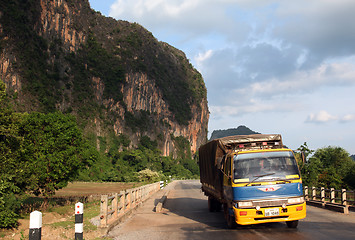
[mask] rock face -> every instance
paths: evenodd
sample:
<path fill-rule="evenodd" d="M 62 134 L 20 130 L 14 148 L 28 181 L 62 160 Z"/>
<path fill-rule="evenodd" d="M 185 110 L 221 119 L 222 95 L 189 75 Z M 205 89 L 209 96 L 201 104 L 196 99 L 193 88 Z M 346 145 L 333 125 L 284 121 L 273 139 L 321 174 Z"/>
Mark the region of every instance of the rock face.
<path fill-rule="evenodd" d="M 77 20 L 75 16 L 80 16 L 81 10 L 87 3 L 82 1 L 78 1 L 78 5 L 76 9 L 70 7 L 68 2 L 63 0 L 55 0 L 51 1 L 39 0 L 41 9 L 40 14 L 40 21 L 37 26 L 39 35 L 43 36 L 48 39 L 55 37 L 59 37 L 63 41 L 65 48 L 71 51 L 76 51 L 85 40 L 85 33 L 81 31 L 76 30 L 75 25 Z"/>
<path fill-rule="evenodd" d="M 109 136 L 112 132 L 117 136 L 121 134 L 126 135 L 131 141 L 131 147 L 136 146 L 142 136 L 147 136 L 152 140 L 156 141 L 164 156 L 172 155 L 176 156 L 176 137 L 183 137 L 189 141 L 192 153 L 196 152 L 199 146 L 206 141 L 209 115 L 206 96 L 206 89 L 201 76 L 189 63 L 184 53 L 164 43 L 157 41 L 150 32 L 137 24 L 105 17 L 91 9 L 87 0 L 35 0 L 23 1 L 17 0 L 4 3 L 4 8 L 0 10 L 0 79 L 5 82 L 9 95 L 13 96 L 15 107 L 20 111 L 61 111 L 75 114 L 86 135 L 95 134 L 98 149 L 101 141 L 104 137 L 109 146 Z"/>

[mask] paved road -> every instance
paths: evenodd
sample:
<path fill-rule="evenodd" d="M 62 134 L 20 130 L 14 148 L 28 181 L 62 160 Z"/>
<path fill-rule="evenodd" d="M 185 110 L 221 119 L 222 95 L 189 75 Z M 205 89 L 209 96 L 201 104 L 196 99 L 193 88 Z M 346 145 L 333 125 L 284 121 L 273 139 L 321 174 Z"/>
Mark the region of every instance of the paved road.
<path fill-rule="evenodd" d="M 123 223 L 115 227 L 109 234 L 116 240 L 128 240 L 185 239 L 207 240 L 230 239 L 246 239 L 250 240 L 265 239 L 281 240 L 316 239 L 328 240 L 339 239 L 355 239 L 355 213 L 352 212 L 348 215 L 321 209 L 315 207 L 307 206 L 307 215 L 306 219 L 300 221 L 297 229 L 288 229 L 285 223 L 275 223 L 255 225 L 243 227 L 233 230 L 227 229 L 222 212 L 214 213 L 210 213 L 207 208 L 207 199 L 200 190 L 201 184 L 197 181 L 179 181 L 174 186 L 170 186 L 171 190 L 163 210 L 159 213 L 153 211 L 157 199 L 153 198 L 140 207 L 137 212 Z"/>

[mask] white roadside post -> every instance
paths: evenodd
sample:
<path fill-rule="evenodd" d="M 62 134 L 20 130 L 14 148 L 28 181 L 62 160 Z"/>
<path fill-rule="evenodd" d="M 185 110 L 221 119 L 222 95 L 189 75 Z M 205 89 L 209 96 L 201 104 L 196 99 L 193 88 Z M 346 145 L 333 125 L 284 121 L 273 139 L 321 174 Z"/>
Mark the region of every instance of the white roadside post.
<path fill-rule="evenodd" d="M 40 240 L 41 238 L 42 219 L 42 213 L 38 211 L 35 211 L 30 214 L 30 223 L 29 236 L 29 240 Z"/>
<path fill-rule="evenodd" d="M 75 204 L 75 240 L 83 240 L 83 203 L 79 202 Z"/>

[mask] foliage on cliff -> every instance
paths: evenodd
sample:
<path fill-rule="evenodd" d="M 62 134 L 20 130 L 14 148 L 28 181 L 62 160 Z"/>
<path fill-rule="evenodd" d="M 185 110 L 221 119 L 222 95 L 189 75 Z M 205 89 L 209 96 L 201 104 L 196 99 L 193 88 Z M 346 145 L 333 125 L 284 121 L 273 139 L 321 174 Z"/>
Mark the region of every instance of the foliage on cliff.
<path fill-rule="evenodd" d="M 157 41 L 152 34 L 138 24 L 119 21 L 104 17 L 92 10 L 86 0 L 76 1 L 65 0 L 72 12 L 80 12 L 80 15 L 67 16 L 63 8 L 57 7 L 56 11 L 62 17 L 67 17 L 73 24 L 72 28 L 85 34 L 86 41 L 78 46 L 76 51 L 69 51 L 60 35 L 44 35 L 39 24 L 41 11 L 40 0 L 34 0 L 24 1 L 18 0 L 12 1 L 1 1 L 1 14 L 0 22 L 3 27 L 1 47 L 11 49 L 16 57 L 16 68 L 25 81 L 24 90 L 36 99 L 35 104 L 31 101 L 32 108 L 45 112 L 58 110 L 58 104 L 65 111 L 69 112 L 73 111 L 81 113 L 89 111 L 99 113 L 103 105 L 95 101 L 92 84 L 89 80 L 93 77 L 99 77 L 105 84 L 104 98 L 113 99 L 123 105 L 121 88 L 125 83 L 125 74 L 132 72 L 146 73 L 162 92 L 164 100 L 168 103 L 169 109 L 174 114 L 174 120 L 180 124 L 186 125 L 192 116 L 191 106 L 200 104 L 201 100 L 206 98 L 206 91 L 202 77 L 190 64 L 183 53 L 167 44 Z"/>

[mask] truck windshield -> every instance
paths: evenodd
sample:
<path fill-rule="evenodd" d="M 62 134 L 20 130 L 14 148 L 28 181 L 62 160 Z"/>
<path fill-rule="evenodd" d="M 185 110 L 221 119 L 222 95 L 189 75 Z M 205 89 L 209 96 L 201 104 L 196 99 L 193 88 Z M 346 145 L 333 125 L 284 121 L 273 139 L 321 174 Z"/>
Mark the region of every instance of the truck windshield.
<path fill-rule="evenodd" d="M 269 152 L 249 153 L 239 154 L 234 156 L 234 179 L 237 179 L 238 182 L 248 182 L 252 181 L 254 182 L 270 180 L 285 180 L 293 177 L 289 177 L 295 175 L 299 175 L 299 171 L 294 157 L 291 151 L 277 151 L 273 152 Z M 295 178 L 299 176 L 294 177 Z"/>

